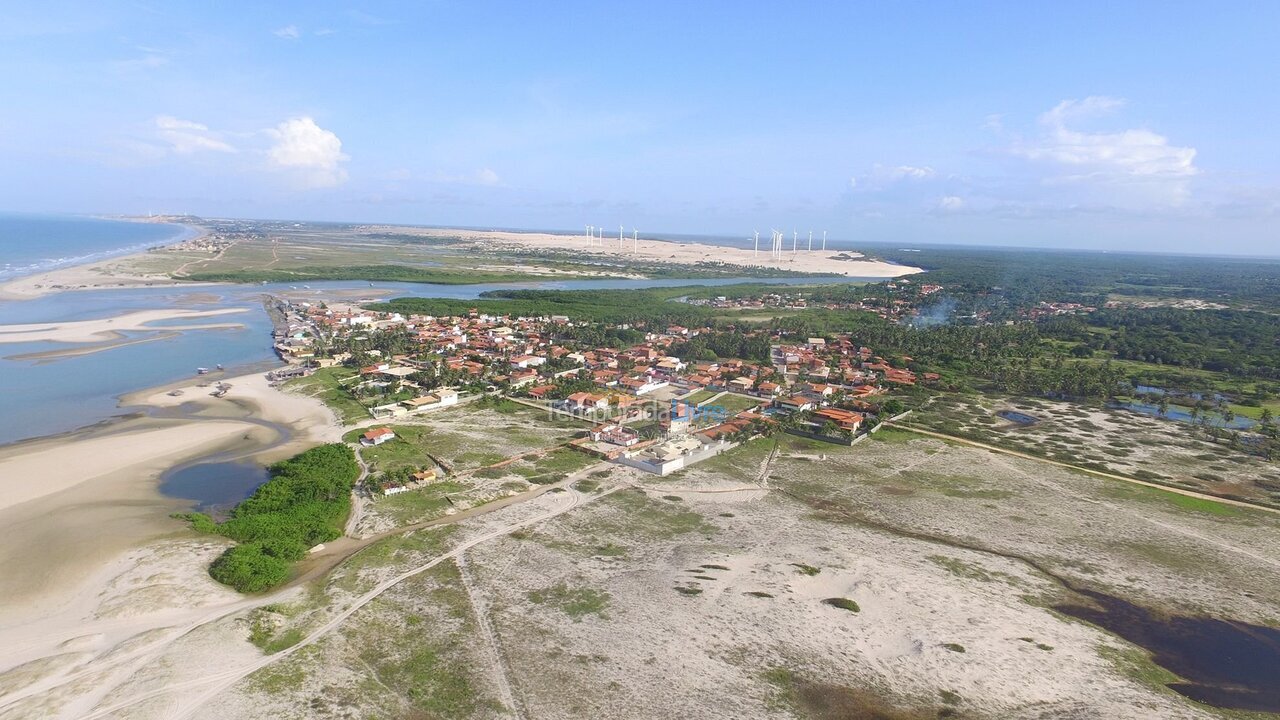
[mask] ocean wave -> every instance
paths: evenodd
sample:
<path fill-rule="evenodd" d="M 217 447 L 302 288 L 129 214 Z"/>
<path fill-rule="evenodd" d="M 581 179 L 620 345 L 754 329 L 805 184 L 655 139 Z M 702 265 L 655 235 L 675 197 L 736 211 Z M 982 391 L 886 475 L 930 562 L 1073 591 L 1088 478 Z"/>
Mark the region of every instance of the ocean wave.
<path fill-rule="evenodd" d="M 186 226 L 179 226 L 172 236 L 88 253 L 41 259 L 23 264 L 4 263 L 0 268 L 0 280 L 10 280 L 60 268 L 90 263 L 141 252 L 154 247 L 174 244 L 195 237 L 198 233 L 197 229 Z"/>

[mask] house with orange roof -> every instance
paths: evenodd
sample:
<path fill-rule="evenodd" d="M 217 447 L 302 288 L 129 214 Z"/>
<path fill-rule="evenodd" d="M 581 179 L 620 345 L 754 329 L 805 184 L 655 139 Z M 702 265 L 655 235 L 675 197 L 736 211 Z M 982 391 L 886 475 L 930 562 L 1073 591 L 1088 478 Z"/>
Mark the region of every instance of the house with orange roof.
<path fill-rule="evenodd" d="M 388 427 L 383 427 L 365 432 L 362 436 L 360 441 L 362 445 L 370 447 L 380 445 L 388 441 L 396 438 L 394 431 Z"/>

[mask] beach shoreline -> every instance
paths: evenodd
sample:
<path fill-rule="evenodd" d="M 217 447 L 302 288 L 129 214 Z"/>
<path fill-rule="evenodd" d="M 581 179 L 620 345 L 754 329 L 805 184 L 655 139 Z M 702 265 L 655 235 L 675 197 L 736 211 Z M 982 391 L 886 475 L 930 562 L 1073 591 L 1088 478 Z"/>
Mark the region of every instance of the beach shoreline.
<path fill-rule="evenodd" d="M 0 553 L 0 669 L 58 653 L 59 645 L 83 634 L 82 627 L 100 620 L 107 602 L 114 606 L 129 602 L 132 615 L 164 614 L 186 606 L 173 595 L 151 596 L 145 584 L 129 591 L 130 601 L 123 597 L 117 582 L 122 573 L 136 572 L 128 558 L 147 557 L 150 576 L 183 575 L 186 589 L 203 597 L 228 599 L 240 597 L 207 578 L 207 563 L 224 541 L 195 535 L 171 514 L 188 510 L 193 503 L 161 494 L 160 477 L 170 469 L 216 455 L 234 457 L 269 464 L 319 444 L 341 440 L 341 425 L 324 403 L 272 387 L 262 371 L 222 379 L 230 388 L 224 397 L 211 397 L 201 377 L 121 396 L 120 408 L 132 416 L 61 435 L 24 441 L 0 447 L 0 522 L 8 532 Z M 204 548 L 198 557 L 171 549 L 185 544 Z"/>
<path fill-rule="evenodd" d="M 459 238 L 476 244 L 477 248 L 499 261 L 505 253 L 517 255 L 531 251 L 616 256 L 619 260 L 649 262 L 690 267 L 710 264 L 720 267 L 741 267 L 745 275 L 762 270 L 783 271 L 814 275 L 819 283 L 823 275 L 872 279 L 887 279 L 925 272 L 920 268 L 871 259 L 853 250 L 807 250 L 807 242 L 794 246 L 784 243 L 783 252 L 775 258 L 767 251 L 706 243 L 651 239 L 604 240 L 602 244 L 594 244 L 584 236 L 563 235 L 535 232 L 495 231 L 369 225 L 360 227 L 361 231 L 395 233 L 430 238 L 440 237 Z M 177 279 L 168 274 L 139 272 L 135 268 L 150 255 L 149 250 L 45 271 L 0 282 L 0 300 L 28 300 L 66 291 L 168 287 L 216 286 L 224 283 Z M 170 248 L 209 235 L 209 228 L 184 222 L 178 223 L 196 232 L 197 236 L 157 247 Z"/>
<path fill-rule="evenodd" d="M 17 301 L 34 299 L 58 292 L 73 290 L 125 289 L 166 285 L 193 285 L 162 274 L 122 273 L 118 264 L 135 262 L 146 257 L 155 248 L 170 248 L 208 236 L 210 229 L 187 222 L 177 222 L 162 218 L 146 218 L 122 216 L 92 216 L 96 218 L 120 222 L 172 224 L 184 228 L 183 236 L 142 249 L 142 244 L 103 253 L 103 257 L 0 280 L 0 301 Z"/>

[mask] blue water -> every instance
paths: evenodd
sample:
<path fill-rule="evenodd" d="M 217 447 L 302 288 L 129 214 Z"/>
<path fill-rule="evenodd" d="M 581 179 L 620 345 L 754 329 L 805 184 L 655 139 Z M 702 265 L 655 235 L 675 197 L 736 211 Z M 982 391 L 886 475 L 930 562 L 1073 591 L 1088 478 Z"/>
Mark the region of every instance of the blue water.
<path fill-rule="evenodd" d="M 268 469 L 245 461 L 199 463 L 175 469 L 161 477 L 160 492 L 171 497 L 195 501 L 197 510 L 207 512 L 228 509 L 248 497 L 269 478 Z"/>
<path fill-rule="evenodd" d="M 1194 392 L 1190 392 L 1182 393 L 1175 391 L 1171 393 L 1163 388 L 1143 385 L 1134 385 L 1135 393 L 1140 394 L 1160 396 L 1168 394 L 1175 396 L 1185 396 L 1197 400 L 1226 401 L 1230 399 L 1222 394 L 1214 392 L 1207 395 L 1202 393 Z"/>
<path fill-rule="evenodd" d="M 77 264 L 142 250 L 152 246 L 173 243 L 194 233 L 191 229 L 180 225 L 153 223 L 139 223 L 83 217 L 0 213 L 0 280 L 42 271 L 61 266 Z"/>
<path fill-rule="evenodd" d="M 195 367 L 212 367 L 220 363 L 230 368 L 273 361 L 270 322 L 257 297 L 249 294 L 219 294 L 216 301 L 205 304 L 191 302 L 192 290 L 177 292 L 169 288 L 60 293 L 29 301 L 0 302 L 0 324 L 96 319 L 135 310 L 170 307 L 179 304 L 196 309 L 239 306 L 247 312 L 210 318 L 186 319 L 185 324 L 238 323 L 243 328 L 188 331 L 170 337 L 105 349 L 91 354 L 44 359 L 14 359 L 19 355 L 85 346 L 49 342 L 0 344 L 0 440 L 0 444 L 75 429 L 120 414 L 118 395 L 194 376 Z M 159 333 L 133 332 L 125 333 L 131 341 L 155 337 Z"/>
<path fill-rule="evenodd" d="M 1038 422 L 1038 418 L 1020 412 L 1009 410 L 1002 410 L 995 413 L 1000 417 L 1021 425 L 1030 425 Z"/>
<path fill-rule="evenodd" d="M 1189 412 L 1172 405 L 1168 408 L 1165 414 L 1161 415 L 1157 405 L 1136 402 L 1115 403 L 1116 406 L 1154 417 L 1188 423 L 1195 423 L 1199 420 L 1193 417 Z M 1236 415 L 1230 423 L 1226 423 L 1222 417 L 1215 413 L 1202 413 L 1202 416 L 1206 417 L 1209 425 L 1220 428 L 1239 430 L 1246 430 L 1252 428 L 1259 423 L 1249 418 Z"/>

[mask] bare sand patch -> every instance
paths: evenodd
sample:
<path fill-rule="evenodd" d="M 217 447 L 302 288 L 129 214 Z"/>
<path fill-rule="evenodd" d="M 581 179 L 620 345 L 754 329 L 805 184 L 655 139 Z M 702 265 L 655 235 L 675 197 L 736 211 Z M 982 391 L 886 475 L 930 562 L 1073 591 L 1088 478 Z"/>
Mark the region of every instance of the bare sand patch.
<path fill-rule="evenodd" d="M 365 230 L 433 237 L 459 238 L 475 242 L 483 249 L 495 252 L 512 251 L 548 250 L 616 256 L 620 260 L 643 260 L 685 265 L 704 263 L 720 263 L 748 268 L 767 268 L 819 274 L 834 274 L 853 277 L 889 278 L 924 272 L 919 268 L 866 259 L 857 252 L 833 250 L 826 251 L 799 249 L 793 253 L 788 242 L 781 258 L 771 258 L 768 252 L 758 253 L 751 246 L 735 247 L 699 243 L 641 239 L 634 242 L 630 237 L 621 243 L 616 239 L 605 238 L 603 244 L 594 244 L 585 236 L 558 235 L 546 233 L 415 228 L 370 227 Z"/>
<path fill-rule="evenodd" d="M 0 343 L 14 343 L 50 341 L 68 343 L 90 343 L 123 338 L 122 332 L 152 331 L 171 332 L 202 329 L 237 329 L 245 327 L 237 323 L 151 326 L 151 323 L 177 319 L 196 319 L 222 316 L 247 312 L 247 308 L 223 308 L 207 310 L 172 309 L 141 310 L 103 319 L 77 321 L 0 325 Z"/>

